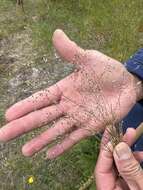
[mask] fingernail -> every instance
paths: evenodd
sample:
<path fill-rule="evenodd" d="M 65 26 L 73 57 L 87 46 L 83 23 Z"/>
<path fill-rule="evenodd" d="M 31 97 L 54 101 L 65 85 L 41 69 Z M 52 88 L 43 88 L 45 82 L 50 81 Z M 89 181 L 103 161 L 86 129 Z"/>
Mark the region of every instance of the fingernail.
<path fill-rule="evenodd" d="M 117 156 L 120 160 L 126 160 L 130 158 L 132 154 L 131 151 L 131 150 L 126 143 L 122 142 L 118 144 L 115 148 L 115 152 Z"/>

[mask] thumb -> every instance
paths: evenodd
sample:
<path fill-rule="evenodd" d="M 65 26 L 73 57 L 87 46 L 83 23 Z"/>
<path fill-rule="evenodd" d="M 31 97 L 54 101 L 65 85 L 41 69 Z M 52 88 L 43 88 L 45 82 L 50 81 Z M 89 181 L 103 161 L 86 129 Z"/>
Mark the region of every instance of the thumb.
<path fill-rule="evenodd" d="M 81 57 L 81 54 L 83 57 L 84 53 L 84 50 L 78 46 L 75 42 L 71 41 L 62 30 L 58 29 L 54 32 L 53 37 L 53 44 L 56 49 L 60 55 L 62 57 L 66 60 L 72 62 L 74 62 L 75 57 L 78 56 L 76 57 Z"/>
<path fill-rule="evenodd" d="M 123 142 L 120 142 L 115 148 L 113 154 L 116 165 L 120 175 L 122 176 L 130 188 L 131 189 L 143 189 L 143 171 L 140 165 L 134 157 L 131 151 L 131 150 L 127 144 Z"/>

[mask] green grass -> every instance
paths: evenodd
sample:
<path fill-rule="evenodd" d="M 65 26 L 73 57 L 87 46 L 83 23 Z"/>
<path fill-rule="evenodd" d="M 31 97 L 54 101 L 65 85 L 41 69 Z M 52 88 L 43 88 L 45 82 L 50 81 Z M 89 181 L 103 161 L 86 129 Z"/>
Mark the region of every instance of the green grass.
<path fill-rule="evenodd" d="M 0 31 L 0 38 L 1 38 L 15 32 L 22 30 L 27 27 L 32 30 L 33 44 L 45 51 L 51 49 L 51 40 L 52 34 L 56 28 L 60 28 L 64 30 L 70 37 L 79 43 L 84 47 L 89 48 L 97 48 L 120 60 L 124 60 L 139 47 L 142 45 L 142 37 L 140 28 L 141 28 L 143 24 L 142 7 L 142 0 L 111 0 L 103 1 L 105 0 L 97 1 L 92 0 L 86 1 L 82 0 L 74 1 L 76 0 L 71 1 L 61 0 L 60 2 L 57 0 L 31 0 L 25 2 L 25 15 L 17 8 L 17 10 L 13 4 L 14 1 L 6 0 L 2 0 L 1 5 L 2 9 L 1 14 L 8 15 L 10 16 L 12 12 L 12 17 L 6 17 L 1 24 L 4 26 Z"/>
<path fill-rule="evenodd" d="M 53 51 L 51 39 L 53 33 L 56 28 L 61 28 L 74 40 L 84 48 L 91 48 L 99 50 L 121 61 L 126 60 L 138 48 L 143 45 L 143 16 L 142 12 L 143 8 L 143 0 L 87 0 L 73 0 L 69 1 L 65 0 L 28 0 L 24 2 L 25 13 L 22 12 L 20 8 L 15 6 L 15 0 L 0 0 L 0 39 L 8 38 L 9 36 L 29 30 L 32 39 L 33 47 L 38 50 L 39 58 L 45 53 L 51 56 Z M 78 189 L 81 184 L 92 174 L 96 162 L 98 151 L 98 144 L 94 137 L 81 143 L 69 152 L 60 158 L 54 161 L 44 161 L 42 158 L 43 153 L 37 155 L 33 158 L 28 159 L 23 157 L 19 152 L 22 145 L 31 135 L 25 136 L 6 145 L 5 149 L 2 153 L 3 157 L 2 158 L 0 174 L 0 189 L 5 190 L 45 190 L 49 189 L 58 190 L 71 190 Z M 32 175 L 35 179 L 33 185 L 28 185 L 27 178 Z M 0 119 L 3 120 L 3 110 L 1 107 L 0 114 Z M 94 184 L 90 189 L 95 189 Z"/>

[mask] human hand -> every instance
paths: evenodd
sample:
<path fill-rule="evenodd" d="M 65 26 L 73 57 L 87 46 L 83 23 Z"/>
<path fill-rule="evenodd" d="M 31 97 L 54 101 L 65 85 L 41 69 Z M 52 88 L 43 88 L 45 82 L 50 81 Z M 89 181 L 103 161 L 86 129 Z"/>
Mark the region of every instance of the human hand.
<path fill-rule="evenodd" d="M 105 143 L 109 140 L 105 134 L 104 135 L 101 144 L 100 152 L 97 163 L 95 171 L 95 177 L 97 190 L 101 190 L 106 188 L 106 190 L 143 190 L 143 171 L 138 161 L 138 160 L 141 161 L 142 153 L 143 152 L 132 153 L 130 148 L 128 147 L 133 144 L 135 136 L 136 136 L 135 131 L 135 129 L 129 128 L 123 138 L 123 141 L 126 141 L 126 143 L 122 142 L 117 145 L 113 151 L 113 148 L 110 142 L 107 145 L 105 149 Z"/>
<path fill-rule="evenodd" d="M 42 91 L 38 92 L 30 97 L 17 103 L 7 110 L 6 115 L 6 119 L 10 122 L 0 129 L 0 141 L 7 141 L 19 136 L 32 130 L 33 129 L 43 126 L 50 122 L 59 119 L 54 125 L 55 126 L 48 129 L 43 133 L 32 140 L 22 147 L 22 151 L 25 156 L 31 156 L 53 141 L 59 136 L 63 136 L 69 134 L 61 143 L 49 149 L 47 154 L 50 159 L 57 157 L 77 143 L 81 140 L 94 134 L 104 129 L 107 124 L 121 120 L 130 110 L 137 100 L 141 99 L 141 93 L 142 89 L 138 79 L 128 72 L 121 63 L 95 50 L 84 50 L 71 41 L 69 39 L 61 30 L 56 30 L 53 36 L 53 44 L 58 52 L 64 59 L 73 63 L 77 66 L 76 71 L 54 85 Z"/>

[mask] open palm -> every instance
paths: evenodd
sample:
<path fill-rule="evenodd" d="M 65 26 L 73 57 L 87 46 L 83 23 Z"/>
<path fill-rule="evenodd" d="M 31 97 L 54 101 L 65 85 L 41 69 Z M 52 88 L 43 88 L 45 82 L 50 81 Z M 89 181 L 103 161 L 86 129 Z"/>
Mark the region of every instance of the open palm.
<path fill-rule="evenodd" d="M 59 136 L 65 136 L 64 140 L 59 144 L 56 145 L 48 150 L 48 158 L 54 158 L 60 155 L 81 140 L 94 134 L 104 129 L 106 125 L 112 122 L 116 122 L 120 120 L 128 113 L 139 97 L 136 89 L 137 79 L 127 71 L 121 63 L 95 50 L 84 50 L 79 47 L 73 42 L 60 30 L 56 30 L 53 36 L 53 43 L 59 54 L 66 60 L 76 65 L 77 69 L 72 74 L 50 87 L 42 91 L 36 93 L 28 98 L 17 103 L 7 110 L 6 117 L 9 123 L 0 129 L 0 140 L 7 141 L 30 131 L 33 129 L 43 126 L 52 121 L 56 120 L 54 126 L 48 129 L 39 136 L 33 139 L 25 145 L 24 145 L 22 150 L 24 155 L 30 156 L 37 152 L 47 145 L 55 140 Z"/>

